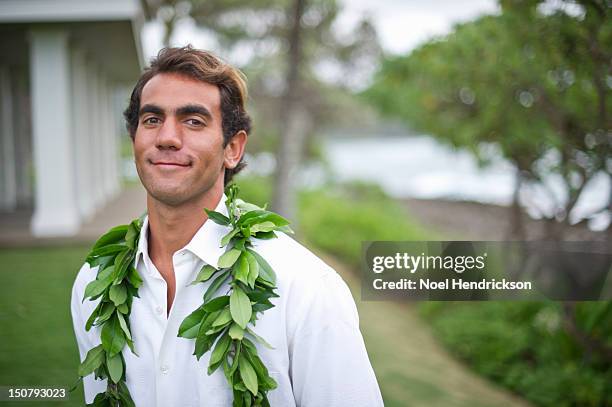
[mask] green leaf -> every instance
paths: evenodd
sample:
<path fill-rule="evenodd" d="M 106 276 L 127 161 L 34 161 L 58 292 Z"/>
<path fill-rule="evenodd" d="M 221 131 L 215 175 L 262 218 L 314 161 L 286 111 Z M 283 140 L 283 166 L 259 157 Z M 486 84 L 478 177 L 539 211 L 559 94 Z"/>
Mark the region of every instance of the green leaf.
<path fill-rule="evenodd" d="M 128 273 L 128 280 L 133 287 L 138 288 L 142 285 L 143 281 L 137 271 L 132 265 L 129 270 Z"/>
<path fill-rule="evenodd" d="M 221 312 L 221 310 L 213 312 L 212 312 L 205 316 L 205 317 L 202 322 L 202 324 L 198 333 L 198 337 L 202 336 L 206 336 L 205 332 L 209 329 L 208 328 L 212 326 L 212 324 L 216 319 Z"/>
<path fill-rule="evenodd" d="M 269 309 L 274 308 L 274 306 L 271 302 L 267 301 L 266 301 L 262 303 L 257 303 L 253 305 L 253 312 L 255 313 L 260 312 L 264 312 Z"/>
<path fill-rule="evenodd" d="M 83 301 L 87 298 L 93 299 L 98 296 L 102 294 L 105 290 L 111 283 L 111 279 L 101 280 L 96 280 L 98 279 L 92 281 L 86 286 Z"/>
<path fill-rule="evenodd" d="M 113 255 L 109 255 L 111 256 L 106 256 L 96 257 L 92 259 L 88 258 L 86 260 L 92 268 L 98 266 L 100 266 L 100 270 L 105 268 L 113 261 L 114 257 Z"/>
<path fill-rule="evenodd" d="M 258 232 L 254 237 L 258 239 L 265 240 L 276 238 L 277 236 L 274 232 L 270 231 L 271 232 Z"/>
<path fill-rule="evenodd" d="M 109 297 L 112 302 L 117 306 L 118 306 L 126 301 L 127 297 L 127 290 L 125 285 L 122 284 L 118 285 L 112 285 L 109 291 Z"/>
<path fill-rule="evenodd" d="M 259 265 L 256 259 L 253 255 L 248 252 L 244 252 L 245 256 L 248 262 L 249 269 L 247 281 L 248 281 L 248 285 L 252 288 L 254 287 L 255 282 L 259 275 Z"/>
<path fill-rule="evenodd" d="M 271 283 L 272 284 L 276 284 L 276 275 L 274 271 L 268 263 L 263 257 L 253 250 L 247 249 L 248 252 L 255 257 L 260 267 L 259 270 L 259 277 Z"/>
<path fill-rule="evenodd" d="M 229 277 L 229 270 L 226 271 L 219 275 L 210 285 L 205 293 L 203 297 L 203 302 L 206 303 L 212 299 L 212 298 L 223 284 Z"/>
<path fill-rule="evenodd" d="M 218 224 L 224 226 L 226 226 L 230 224 L 230 219 L 226 216 L 218 212 L 205 209 L 205 211 L 207 214 L 209 219 Z"/>
<path fill-rule="evenodd" d="M 212 327 L 205 332 L 205 335 L 209 335 L 210 336 L 214 334 L 221 332 L 219 331 L 224 331 L 226 330 L 229 323 L 228 321 L 228 323 L 221 325 Z"/>
<path fill-rule="evenodd" d="M 255 210 L 249 211 L 242 215 L 238 221 L 237 224 L 240 226 L 247 224 L 252 224 L 249 222 L 252 222 L 259 217 L 264 216 L 268 211 L 261 209 L 257 209 Z"/>
<path fill-rule="evenodd" d="M 244 335 L 244 329 L 235 323 L 233 323 L 230 328 L 229 330 L 229 334 L 232 339 L 241 340 L 243 340 L 242 339 Z"/>
<path fill-rule="evenodd" d="M 107 232 L 98 239 L 92 248 L 92 252 L 102 246 L 108 245 L 112 243 L 118 242 L 122 240 L 126 234 L 129 225 L 120 225 L 115 227 L 114 227 Z"/>
<path fill-rule="evenodd" d="M 219 363 L 222 359 L 229 347 L 231 343 L 231 339 L 228 335 L 224 335 L 219 339 L 212 352 L 209 363 L 209 368 L 214 365 Z"/>
<path fill-rule="evenodd" d="M 124 334 L 121 328 L 117 317 L 113 315 L 103 326 L 101 333 L 102 346 L 103 346 L 105 351 L 112 357 L 121 351 L 124 346 L 126 342 Z"/>
<path fill-rule="evenodd" d="M 78 375 L 82 377 L 88 376 L 90 374 L 96 369 L 101 366 L 104 361 L 105 356 L 105 352 L 101 344 L 89 350 L 84 361 L 80 365 L 78 369 Z"/>
<path fill-rule="evenodd" d="M 273 350 L 276 349 L 266 341 L 262 337 L 258 335 L 251 329 L 247 327 L 246 330 L 249 334 L 253 336 L 257 341 L 269 349 Z"/>
<path fill-rule="evenodd" d="M 208 280 L 219 270 L 214 267 L 211 265 L 206 264 L 202 267 L 194 281 L 190 284 L 196 284 L 202 282 L 204 282 Z"/>
<path fill-rule="evenodd" d="M 258 206 L 251 203 L 246 202 L 241 199 L 236 199 L 235 201 L 238 208 L 240 208 L 245 214 L 252 211 L 258 210 L 262 210 L 262 208 Z"/>
<path fill-rule="evenodd" d="M 123 244 L 112 244 L 108 245 L 102 246 L 94 250 L 92 250 L 88 257 L 96 257 L 110 255 L 120 252 L 126 249 L 126 246 Z"/>
<path fill-rule="evenodd" d="M 248 297 L 240 287 L 236 286 L 233 290 L 230 296 L 230 307 L 231 315 L 233 319 L 238 325 L 244 329 L 249 321 L 251 317 L 252 313 L 252 308 L 251 303 Z"/>
<path fill-rule="evenodd" d="M 99 270 L 96 277 L 97 280 L 112 280 L 111 274 L 112 275 L 114 271 L 114 265 L 108 265 L 107 267 L 101 268 Z"/>
<path fill-rule="evenodd" d="M 237 342 L 234 357 L 231 368 L 230 368 L 229 372 L 230 376 L 234 374 L 238 367 L 239 363 L 239 358 L 241 351 L 242 347 L 242 343 L 241 342 Z"/>
<path fill-rule="evenodd" d="M 114 275 L 114 284 L 117 284 L 126 277 L 128 269 L 132 260 L 133 254 L 133 250 L 128 249 L 118 254 L 114 263 L 115 267 Z"/>
<path fill-rule="evenodd" d="M 121 354 L 117 354 L 111 358 L 107 356 L 106 361 L 108 371 L 111 379 L 114 383 L 118 383 L 123 375 L 123 363 L 122 359 Z"/>
<path fill-rule="evenodd" d="M 129 311 L 128 307 L 126 303 L 123 303 L 117 307 L 117 310 L 121 313 L 125 315 L 127 315 Z"/>
<path fill-rule="evenodd" d="M 221 255 L 218 261 L 218 266 L 221 268 L 228 268 L 232 266 L 240 256 L 241 252 L 240 250 L 234 248 L 227 251 Z"/>
<path fill-rule="evenodd" d="M 116 307 L 111 303 L 106 302 L 102 307 L 96 322 L 96 325 L 99 325 L 103 323 L 108 320 L 114 311 L 115 311 Z"/>
<path fill-rule="evenodd" d="M 259 213 L 259 211 L 252 211 L 243 216 L 238 223 L 241 227 L 244 226 L 249 226 L 266 222 L 270 222 L 277 226 L 282 226 L 289 225 L 289 221 L 281 216 L 275 213 L 267 211 L 261 211 L 265 213 Z M 248 216 L 252 214 L 256 214 L 253 216 Z"/>
<path fill-rule="evenodd" d="M 231 239 L 233 237 L 241 230 L 237 228 L 235 228 L 224 236 L 222 238 L 220 243 L 220 247 L 223 247 L 227 245 Z"/>
<path fill-rule="evenodd" d="M 254 233 L 261 232 L 268 232 L 272 231 L 276 229 L 276 225 L 270 221 L 266 221 L 258 224 L 253 225 L 251 228 L 251 233 L 256 234 Z"/>
<path fill-rule="evenodd" d="M 248 280 L 249 270 L 249 263 L 244 252 L 242 252 L 238 260 L 234 265 L 234 275 L 236 280 L 241 281 L 247 285 Z"/>
<path fill-rule="evenodd" d="M 216 327 L 223 326 L 229 323 L 232 319 L 232 314 L 231 316 L 230 311 L 227 307 L 221 311 L 221 312 L 215 321 L 213 322 L 212 327 Z"/>
<path fill-rule="evenodd" d="M 187 316 L 183 321 L 179 327 L 178 336 L 183 337 L 188 339 L 192 339 L 196 337 L 203 319 L 206 314 L 206 311 L 200 307 Z"/>
<path fill-rule="evenodd" d="M 128 228 L 127 232 L 125 236 L 126 245 L 131 249 L 135 249 L 136 247 L 136 243 L 139 237 L 140 231 L 140 230 L 137 225 L 137 221 L 135 220 L 135 221 L 131 222 Z"/>
<path fill-rule="evenodd" d="M 102 302 L 99 302 L 92 313 L 90 315 L 86 323 L 85 327 L 86 331 L 89 331 L 93 325 L 96 319 L 99 314 L 102 307 Z"/>
<path fill-rule="evenodd" d="M 126 384 L 124 381 L 122 381 L 118 383 L 118 387 L 119 397 L 121 401 L 122 402 L 121 407 L 136 407 L 135 404 L 132 399 Z"/>
<path fill-rule="evenodd" d="M 131 334 L 126 322 L 122 314 L 118 313 L 117 316 L 119 323 L 120 326 L 125 335 L 128 340 L 132 340 Z"/>
<path fill-rule="evenodd" d="M 245 354 L 243 352 L 239 357 L 239 369 L 240 375 L 247 389 L 254 395 L 256 395 L 258 391 L 258 384 L 256 372 L 248 361 L 243 355 Z"/>
<path fill-rule="evenodd" d="M 209 322 L 207 325 L 205 320 L 201 325 L 195 345 L 194 354 L 198 360 L 199 360 L 202 355 L 209 350 L 218 336 L 221 335 L 221 331 L 218 332 L 211 335 L 206 335 L 205 331 L 210 324 Z M 214 313 L 208 316 L 215 316 Z"/>
<path fill-rule="evenodd" d="M 212 312 L 217 311 L 223 308 L 229 304 L 229 296 L 225 295 L 213 299 L 208 302 L 204 304 L 203 309 L 207 312 Z"/>
<path fill-rule="evenodd" d="M 246 338 L 244 338 L 241 342 L 245 348 L 247 350 L 251 353 L 253 354 L 257 354 L 257 349 L 253 342 Z"/>

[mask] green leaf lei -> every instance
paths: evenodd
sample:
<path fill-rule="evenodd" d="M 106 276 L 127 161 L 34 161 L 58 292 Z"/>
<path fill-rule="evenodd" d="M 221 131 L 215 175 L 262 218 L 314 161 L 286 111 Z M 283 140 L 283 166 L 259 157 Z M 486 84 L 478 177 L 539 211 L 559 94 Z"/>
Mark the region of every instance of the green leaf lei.
<path fill-rule="evenodd" d="M 205 209 L 209 219 L 218 224 L 229 227 L 230 231 L 220 240 L 221 247 L 228 247 L 218 261 L 218 269 L 210 265 L 204 265 L 192 284 L 204 283 L 214 277 L 203 297 L 203 303 L 183 320 L 177 336 L 195 340 L 194 354 L 198 360 L 205 353 L 212 349 L 208 370 L 209 376 L 221 366 L 234 396 L 233 406 L 269 406 L 267 393 L 276 388 L 277 384 L 258 355 L 254 342 L 273 348 L 250 328 L 258 318 L 257 314 L 274 307 L 269 298 L 276 297 L 276 276 L 269 264 L 253 249 L 252 238 L 269 239 L 276 237 L 275 231 L 292 233 L 288 221 L 279 215 L 237 198 L 238 187 L 233 183 L 226 190 L 227 199 L 225 203 L 229 217 L 217 212 Z M 125 382 L 125 360 L 121 352 L 125 345 L 136 355 L 130 329 L 129 317 L 134 297 L 138 297 L 138 289 L 143 282 L 134 266 L 143 217 L 128 224 L 112 228 L 95 243 L 85 261 L 92 267 L 99 266 L 96 279 L 87 285 L 83 299 L 101 300 L 85 324 L 86 331 L 93 326 L 101 326 L 101 344 L 91 349 L 78 368 L 80 379 L 94 372 L 96 379 L 109 379 L 106 392 L 97 394 L 91 406 L 135 406 Z M 223 284 L 229 280 L 230 289 L 223 295 L 215 296 Z"/>

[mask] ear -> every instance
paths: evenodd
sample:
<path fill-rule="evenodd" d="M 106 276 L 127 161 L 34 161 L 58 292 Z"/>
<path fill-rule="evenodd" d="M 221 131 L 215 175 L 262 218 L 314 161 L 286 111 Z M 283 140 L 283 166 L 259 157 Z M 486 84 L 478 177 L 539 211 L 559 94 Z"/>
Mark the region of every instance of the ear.
<path fill-rule="evenodd" d="M 243 130 L 239 130 L 231 139 L 224 149 L 224 167 L 230 169 L 235 168 L 238 164 L 244 153 L 245 148 L 247 141 L 247 133 Z"/>

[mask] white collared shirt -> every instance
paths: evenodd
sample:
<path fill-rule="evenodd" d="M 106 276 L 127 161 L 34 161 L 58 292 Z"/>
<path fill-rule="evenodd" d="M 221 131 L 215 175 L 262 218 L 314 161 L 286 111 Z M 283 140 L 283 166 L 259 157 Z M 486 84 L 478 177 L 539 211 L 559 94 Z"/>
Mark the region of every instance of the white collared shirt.
<path fill-rule="evenodd" d="M 286 407 L 295 406 L 383 406 L 382 397 L 360 333 L 358 316 L 354 301 L 346 284 L 335 271 L 304 247 L 283 233 L 278 233 L 278 239 L 255 240 L 255 250 L 267 260 L 276 273 L 279 298 L 270 299 L 275 306 L 260 315 L 253 330 L 273 346 L 273 351 L 256 343 L 259 356 L 279 386 L 267 394 L 272 406 Z M 172 255 L 176 282 L 176 294 L 168 316 L 167 311 L 167 285 L 148 255 L 148 219 L 145 219 L 140 236 L 136 260 L 136 267 L 143 281 L 138 298 L 134 298 L 130 317 L 131 331 L 138 357 L 125 346 L 123 353 L 126 363 L 126 382 L 135 404 L 140 407 L 231 406 L 233 397 L 221 368 L 207 376 L 210 351 L 203 355 L 199 361 L 193 356 L 195 340 L 177 337 L 178 329 L 184 318 L 201 305 L 203 294 L 211 282 L 190 285 L 204 264 L 217 265 L 217 260 L 225 249 L 218 246 L 221 238 L 229 229 L 207 220 L 186 246 Z M 81 361 L 91 348 L 100 344 L 100 327 L 93 327 L 89 332 L 85 331 L 85 323 L 99 301 L 82 301 L 86 285 L 96 277 L 97 270 L 84 263 L 73 286 L 71 308 Z M 83 379 L 86 402 L 91 403 L 96 394 L 106 389 L 106 381 L 95 380 L 92 374 Z M 215 210 L 227 214 L 223 197 Z M 217 295 L 227 291 L 227 282 Z"/>

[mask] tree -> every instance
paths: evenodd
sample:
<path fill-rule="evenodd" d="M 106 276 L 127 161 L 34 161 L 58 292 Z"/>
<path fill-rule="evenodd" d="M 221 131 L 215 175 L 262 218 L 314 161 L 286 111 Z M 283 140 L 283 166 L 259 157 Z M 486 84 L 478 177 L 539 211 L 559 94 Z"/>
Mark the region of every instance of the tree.
<path fill-rule="evenodd" d="M 408 55 L 385 61 L 373 85 L 365 94 L 386 113 L 400 116 L 411 125 L 455 146 L 468 148 L 478 155 L 483 144 L 494 143 L 517 168 L 517 177 L 514 208 L 518 208 L 519 191 L 527 185 L 547 191 L 554 205 L 554 212 L 541 211 L 541 215 L 550 219 L 550 224 L 561 226 L 550 231 L 551 236 L 561 237 L 570 220 L 569 216 L 589 181 L 602 170 L 610 175 L 610 116 L 606 108 L 610 103 L 610 85 L 605 85 L 610 71 L 612 32 L 608 19 L 608 9 L 603 2 L 586 2 L 578 7 L 579 13 L 569 14 L 565 8 L 546 10 L 544 1 L 502 1 L 502 15 L 486 16 L 458 26 L 448 36 L 428 42 Z M 555 173 L 565 186 L 567 196 L 559 197 L 547 185 L 546 176 Z M 515 212 L 514 225 L 519 224 L 520 214 Z"/>

